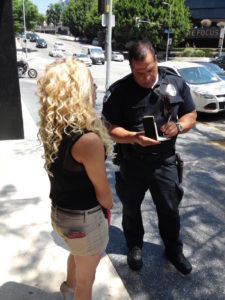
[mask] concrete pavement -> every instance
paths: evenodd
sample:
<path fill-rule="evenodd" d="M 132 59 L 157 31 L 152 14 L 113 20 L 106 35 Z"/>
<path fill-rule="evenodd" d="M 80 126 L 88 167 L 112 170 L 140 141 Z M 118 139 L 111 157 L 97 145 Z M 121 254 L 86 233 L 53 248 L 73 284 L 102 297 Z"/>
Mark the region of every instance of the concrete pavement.
<path fill-rule="evenodd" d="M 25 136 L 25 140 L 0 141 L 0 243 L 1 247 L 0 288 L 0 300 L 52 300 L 63 299 L 59 291 L 60 283 L 65 279 L 66 269 L 66 261 L 68 253 L 64 248 L 63 244 L 53 232 L 50 222 L 50 201 L 48 197 L 49 189 L 49 183 L 46 173 L 43 168 L 42 149 L 37 139 L 37 127 L 26 107 L 22 102 Z M 93 300 L 104 300 L 108 299 L 117 300 L 121 299 L 125 300 L 131 299 L 110 260 L 108 255 L 104 254 L 97 271 L 93 292 Z"/>

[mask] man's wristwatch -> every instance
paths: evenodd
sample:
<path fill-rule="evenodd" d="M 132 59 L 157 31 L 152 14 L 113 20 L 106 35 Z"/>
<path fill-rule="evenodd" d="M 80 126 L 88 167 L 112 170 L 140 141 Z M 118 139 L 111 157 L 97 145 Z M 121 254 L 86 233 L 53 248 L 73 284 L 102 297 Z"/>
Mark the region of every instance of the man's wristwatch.
<path fill-rule="evenodd" d="M 182 133 L 183 129 L 181 124 L 180 123 L 176 123 L 177 128 L 178 130 L 178 134 L 181 133 Z"/>

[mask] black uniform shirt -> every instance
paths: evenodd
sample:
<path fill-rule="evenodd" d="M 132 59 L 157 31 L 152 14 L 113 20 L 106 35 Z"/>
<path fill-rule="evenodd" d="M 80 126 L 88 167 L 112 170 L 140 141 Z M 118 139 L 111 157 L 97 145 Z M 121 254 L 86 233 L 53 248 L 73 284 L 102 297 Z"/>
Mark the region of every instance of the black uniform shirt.
<path fill-rule="evenodd" d="M 154 91 L 156 88 L 166 86 L 171 83 L 176 91 L 176 96 L 170 98 L 171 111 L 172 111 L 170 120 L 176 122 L 177 118 L 187 113 L 192 112 L 195 108 L 190 92 L 190 89 L 182 78 L 174 73 L 163 68 L 159 68 L 159 79 L 153 89 L 148 89 L 140 87 L 136 82 L 132 74 L 130 74 L 113 84 L 105 94 L 103 106 L 103 114 L 107 121 L 113 125 L 117 125 L 124 128 L 129 131 L 133 131 L 137 132 L 144 131 L 143 124 L 143 117 L 149 115 L 154 115 L 159 134 L 162 135 L 159 128 L 169 120 L 169 114 L 167 113 L 161 96 L 158 96 Z M 151 153 L 165 153 L 174 149 L 176 138 L 176 136 L 166 141 L 161 142 L 160 145 L 145 147 L 136 144 L 132 145 L 137 151 Z"/>

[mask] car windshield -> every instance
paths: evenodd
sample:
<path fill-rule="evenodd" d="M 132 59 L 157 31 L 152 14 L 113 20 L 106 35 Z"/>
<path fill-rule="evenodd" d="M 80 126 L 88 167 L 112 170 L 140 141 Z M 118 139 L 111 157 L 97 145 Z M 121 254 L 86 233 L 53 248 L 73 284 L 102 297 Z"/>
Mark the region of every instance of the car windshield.
<path fill-rule="evenodd" d="M 88 56 L 85 54 L 77 54 L 77 57 L 83 58 L 87 58 Z"/>
<path fill-rule="evenodd" d="M 217 73 L 224 73 L 222 69 L 218 66 L 215 64 L 211 63 L 207 63 L 202 65 L 205 66 L 211 71 Z"/>
<path fill-rule="evenodd" d="M 102 54 L 102 50 L 97 48 L 93 49 L 90 49 L 91 53 L 95 53 Z"/>
<path fill-rule="evenodd" d="M 38 42 L 45 42 L 45 40 L 43 39 L 38 39 Z"/>
<path fill-rule="evenodd" d="M 220 81 L 220 79 L 214 74 L 209 71 L 204 67 L 202 67 L 198 66 L 200 67 L 181 68 L 179 71 L 181 75 L 184 79 L 187 82 L 191 84 L 203 84 L 212 83 Z"/>

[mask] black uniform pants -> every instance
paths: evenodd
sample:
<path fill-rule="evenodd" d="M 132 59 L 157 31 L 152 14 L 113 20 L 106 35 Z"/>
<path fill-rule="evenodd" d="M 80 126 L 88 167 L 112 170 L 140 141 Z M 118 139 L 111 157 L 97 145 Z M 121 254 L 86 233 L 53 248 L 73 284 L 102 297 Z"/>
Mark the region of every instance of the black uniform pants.
<path fill-rule="evenodd" d="M 141 204 L 144 199 L 146 191 L 149 189 L 157 211 L 158 219 L 158 226 L 160 234 L 165 246 L 166 250 L 172 253 L 177 253 L 182 251 L 182 243 L 179 238 L 180 222 L 178 207 L 183 195 L 183 190 L 179 184 L 176 163 L 176 156 L 172 155 L 164 159 L 150 158 L 146 159 L 138 159 L 137 157 L 127 160 L 123 160 L 120 165 L 120 172 L 116 173 L 116 191 L 123 205 L 123 211 L 122 224 L 128 248 L 130 249 L 135 245 L 142 248 L 143 244 L 144 229 L 142 220 L 141 209 Z"/>

